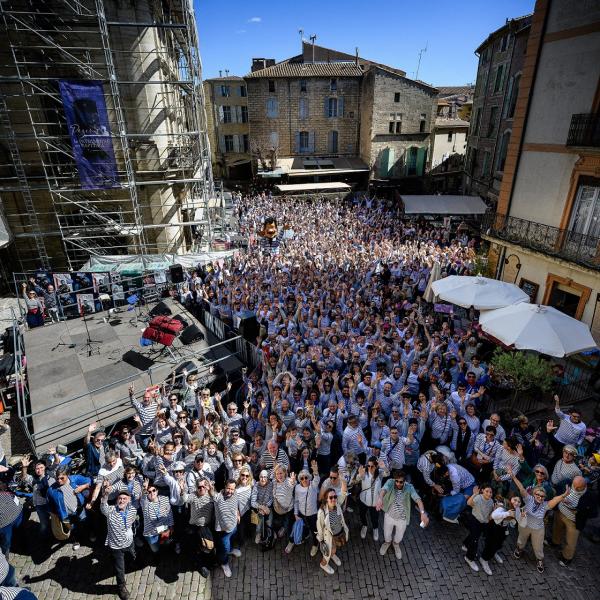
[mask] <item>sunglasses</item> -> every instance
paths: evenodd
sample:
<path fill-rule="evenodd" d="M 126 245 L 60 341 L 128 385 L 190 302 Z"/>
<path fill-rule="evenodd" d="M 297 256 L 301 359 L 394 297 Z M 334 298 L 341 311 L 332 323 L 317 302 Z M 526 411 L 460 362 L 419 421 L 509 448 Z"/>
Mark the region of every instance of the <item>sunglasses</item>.
<path fill-rule="evenodd" d="M 337 476 L 334 476 L 329 478 L 331 481 L 335 481 L 339 478 Z"/>
<path fill-rule="evenodd" d="M 544 471 L 537 469 L 539 470 L 534 470 L 534 473 L 537 474 L 541 474 L 545 475 L 545 472 Z"/>
<path fill-rule="evenodd" d="M 301 480 L 299 481 L 308 480 L 308 477 L 304 476 L 303 476 L 298 479 Z"/>
<path fill-rule="evenodd" d="M 149 488 L 148 493 L 157 493 L 158 490 L 154 489 L 150 489 Z"/>
<path fill-rule="evenodd" d="M 240 478 L 248 478 L 251 477 L 247 474 L 242 474 L 241 473 Z"/>
<path fill-rule="evenodd" d="M 395 480 L 395 483 L 398 484 L 403 484 L 406 482 L 403 480 Z"/>
<path fill-rule="evenodd" d="M 339 497 L 336 495 L 330 495 L 329 497 L 328 495 L 328 500 L 335 500 Z"/>
<path fill-rule="evenodd" d="M 233 463 L 241 463 L 244 461 L 240 459 L 235 459 L 237 460 L 233 460 Z"/>

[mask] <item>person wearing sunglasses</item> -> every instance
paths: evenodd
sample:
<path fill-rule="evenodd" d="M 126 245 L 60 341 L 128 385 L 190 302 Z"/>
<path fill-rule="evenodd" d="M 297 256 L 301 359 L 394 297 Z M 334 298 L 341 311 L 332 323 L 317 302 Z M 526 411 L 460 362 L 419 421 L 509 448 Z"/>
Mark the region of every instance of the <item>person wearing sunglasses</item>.
<path fill-rule="evenodd" d="M 318 546 L 316 534 L 317 528 L 318 499 L 319 491 L 319 470 L 317 461 L 313 460 L 311 464 L 312 477 L 308 470 L 301 470 L 298 476 L 298 482 L 295 486 L 294 491 L 294 517 L 296 521 L 302 520 L 304 522 L 303 533 L 303 540 L 307 537 L 311 537 L 311 545 L 310 556 L 313 557 L 317 554 Z M 294 543 L 290 536 L 289 543 L 284 550 L 288 555 L 294 547 Z"/>
<path fill-rule="evenodd" d="M 521 464 L 521 469 L 519 472 L 519 477 L 527 491 L 531 494 L 534 487 L 543 487 L 546 493 L 546 499 L 550 500 L 557 494 L 551 482 L 547 468 L 541 464 L 537 464 L 531 469 L 526 461 Z M 515 493 L 518 493 L 517 487 L 513 484 Z"/>
<path fill-rule="evenodd" d="M 143 515 L 143 522 L 144 526 L 143 535 L 152 552 L 156 555 L 159 551 L 161 542 L 167 541 L 171 536 L 174 524 L 173 514 L 168 496 L 159 496 L 157 486 L 149 483 L 149 479 L 145 479 L 143 486 L 143 496 L 141 500 L 141 507 Z"/>
<path fill-rule="evenodd" d="M 317 539 L 320 543 L 322 558 L 320 562 L 320 566 L 326 573 L 330 575 L 334 574 L 334 570 L 329 563 L 332 562 L 338 566 L 341 566 L 341 561 L 337 554 L 338 549 L 347 543 L 349 536 L 349 530 L 344 518 L 343 512 L 338 503 L 338 496 L 334 488 L 328 488 L 325 492 L 320 508 L 317 514 Z"/>
<path fill-rule="evenodd" d="M 545 489 L 540 486 L 534 487 L 531 493 L 526 490 L 508 465 L 507 470 L 523 499 L 524 505 L 523 509 L 526 515 L 526 526 L 519 525 L 519 534 L 514 555 L 518 560 L 522 556 L 523 550 L 530 539 L 537 560 L 536 567 L 539 573 L 544 573 L 544 552 L 545 526 L 544 519 L 546 512 L 555 508 L 569 494 L 570 490 L 568 486 L 564 493 L 556 496 L 551 500 L 547 501 Z"/>
<path fill-rule="evenodd" d="M 254 483 L 254 480 L 250 466 L 246 463 L 239 471 L 236 488 L 236 493 L 238 497 L 240 517 L 240 520 L 236 534 L 236 546 L 243 547 L 251 529 L 251 496 Z"/>
<path fill-rule="evenodd" d="M 383 479 L 389 474 L 382 459 L 379 465 L 376 457 L 369 457 L 366 468 L 362 466 L 358 469 L 357 481 L 359 484 L 359 500 L 358 504 L 360 520 L 362 525 L 360 535 L 362 539 L 365 539 L 368 529 L 368 522 L 369 520 L 372 528 L 373 541 L 379 541 L 379 516 L 375 507 L 383 484 Z"/>
<path fill-rule="evenodd" d="M 412 484 L 406 482 L 406 474 L 401 470 L 395 472 L 393 477 L 385 483 L 379 493 L 375 506 L 375 510 L 384 512 L 383 526 L 384 540 L 379 552 L 381 556 L 385 555 L 392 543 L 397 560 L 401 560 L 402 556 L 400 545 L 407 527 L 410 523 L 411 513 L 411 498 L 415 503 L 421 514 L 421 527 L 426 527 L 429 523 L 429 519 L 424 507 L 422 500 Z"/>
<path fill-rule="evenodd" d="M 563 447 L 569 445 L 577 447 L 582 444 L 585 436 L 586 429 L 586 425 L 582 420 L 581 412 L 577 409 L 573 409 L 567 414 L 561 411 L 560 406 L 560 399 L 558 395 L 554 395 L 555 405 L 555 412 L 559 420 L 559 425 L 554 434 L 549 436 L 550 441 L 556 457 L 560 458 Z"/>

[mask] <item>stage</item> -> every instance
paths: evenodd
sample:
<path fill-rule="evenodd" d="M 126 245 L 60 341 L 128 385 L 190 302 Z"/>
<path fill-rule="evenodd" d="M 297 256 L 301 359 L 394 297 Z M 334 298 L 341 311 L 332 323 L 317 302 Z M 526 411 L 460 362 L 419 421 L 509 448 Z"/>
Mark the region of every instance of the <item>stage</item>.
<path fill-rule="evenodd" d="M 26 331 L 24 339 L 30 397 L 29 426 L 37 453 L 44 452 L 48 447 L 74 442 L 84 437 L 90 423 L 95 421 L 106 428 L 134 414 L 128 395 L 128 387 L 133 381 L 138 399 L 147 386 L 161 383 L 178 367 L 189 361 L 196 363 L 200 376 L 209 376 L 208 365 L 213 363 L 222 369 L 221 378 L 238 379 L 242 362 L 228 350 L 229 343 L 222 344 L 187 310 L 172 299 L 163 300 L 172 311 L 172 316 L 179 315 L 189 323 L 196 325 L 205 338 L 185 346 L 178 337 L 171 347 L 172 356 L 160 343 L 141 348 L 140 338 L 149 318 L 147 314 L 157 303 L 127 311 L 125 307 L 118 313 L 101 312 L 87 316 L 85 324 L 82 318 L 65 321 Z M 91 347 L 86 346 L 87 335 L 86 324 L 93 342 Z M 218 378 L 212 374 L 211 380 L 214 384 Z"/>

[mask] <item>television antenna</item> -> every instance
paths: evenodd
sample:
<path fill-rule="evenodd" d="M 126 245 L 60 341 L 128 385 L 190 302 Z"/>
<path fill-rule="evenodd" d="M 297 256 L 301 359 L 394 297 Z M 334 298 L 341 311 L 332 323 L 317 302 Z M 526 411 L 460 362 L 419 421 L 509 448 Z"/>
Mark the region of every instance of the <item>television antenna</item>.
<path fill-rule="evenodd" d="M 419 73 L 422 56 L 427 50 L 428 48 L 428 43 L 427 41 L 425 48 L 424 48 L 419 51 L 417 68 L 415 74 L 415 79 L 418 80 Z"/>

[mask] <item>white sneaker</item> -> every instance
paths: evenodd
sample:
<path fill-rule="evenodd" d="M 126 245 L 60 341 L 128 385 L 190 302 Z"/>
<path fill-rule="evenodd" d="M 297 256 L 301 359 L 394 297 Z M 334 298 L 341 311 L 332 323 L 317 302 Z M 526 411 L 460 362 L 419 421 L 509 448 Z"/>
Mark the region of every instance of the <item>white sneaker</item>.
<path fill-rule="evenodd" d="M 285 535 L 285 528 L 282 527 L 278 530 L 277 537 L 280 539 L 284 537 Z"/>
<path fill-rule="evenodd" d="M 310 552 L 310 556 L 312 557 L 316 556 L 316 555 L 318 551 L 318 547 L 316 546 L 312 546 Z"/>
<path fill-rule="evenodd" d="M 483 569 L 483 570 L 486 574 L 491 576 L 492 574 L 492 572 L 489 566 L 488 562 L 480 558 L 480 563 Z"/>
<path fill-rule="evenodd" d="M 399 544 L 393 544 L 395 555 L 398 561 L 402 559 L 402 553 Z"/>
<path fill-rule="evenodd" d="M 329 575 L 331 575 L 335 573 L 334 569 L 328 564 L 322 565 L 324 564 L 320 563 L 320 567 Z"/>
<path fill-rule="evenodd" d="M 80 549 L 80 544 L 79 542 L 75 542 L 73 545 L 73 550 L 76 551 Z"/>
<path fill-rule="evenodd" d="M 261 541 L 261 537 L 260 533 L 257 533 L 255 536 L 255 544 L 259 545 Z"/>
<path fill-rule="evenodd" d="M 463 552 L 467 552 L 467 547 L 463 544 L 461 547 L 461 549 Z"/>
<path fill-rule="evenodd" d="M 381 545 L 379 552 L 381 556 L 385 556 L 389 548 L 390 544 L 391 543 L 385 542 Z"/>
<path fill-rule="evenodd" d="M 229 554 L 234 556 L 234 557 L 238 558 L 242 556 L 242 554 L 241 550 L 237 548 L 234 548 L 230 550 Z"/>
<path fill-rule="evenodd" d="M 479 568 L 475 562 L 469 559 L 465 556 L 465 562 L 467 562 L 467 563 L 473 571 L 478 572 L 479 570 Z"/>
<path fill-rule="evenodd" d="M 286 546 L 285 548 L 285 552 L 286 554 L 290 554 L 294 547 L 294 543 L 293 542 L 289 542 Z"/>
<path fill-rule="evenodd" d="M 376 543 L 379 539 L 379 533 L 378 529 L 374 529 L 376 530 L 373 530 L 373 539 Z"/>
<path fill-rule="evenodd" d="M 341 561 L 337 554 L 331 556 L 331 560 L 338 566 L 341 566 Z"/>
<path fill-rule="evenodd" d="M 225 565 L 221 565 L 225 577 L 230 578 L 232 574 L 231 568 L 230 568 L 228 564 L 223 564 Z"/>
<path fill-rule="evenodd" d="M 181 545 L 178 541 L 175 545 L 175 552 L 176 554 L 180 554 L 181 552 Z"/>
<path fill-rule="evenodd" d="M 503 564 L 504 562 L 504 560 L 500 554 L 501 553 L 496 553 L 494 556 L 494 560 L 499 564 Z"/>
<path fill-rule="evenodd" d="M 361 539 L 365 539 L 367 534 L 367 526 L 362 526 L 361 528 L 360 535 Z"/>
<path fill-rule="evenodd" d="M 448 518 L 444 516 L 443 519 L 445 521 L 453 524 L 457 524 L 459 523 L 458 518 L 452 519 Z"/>

